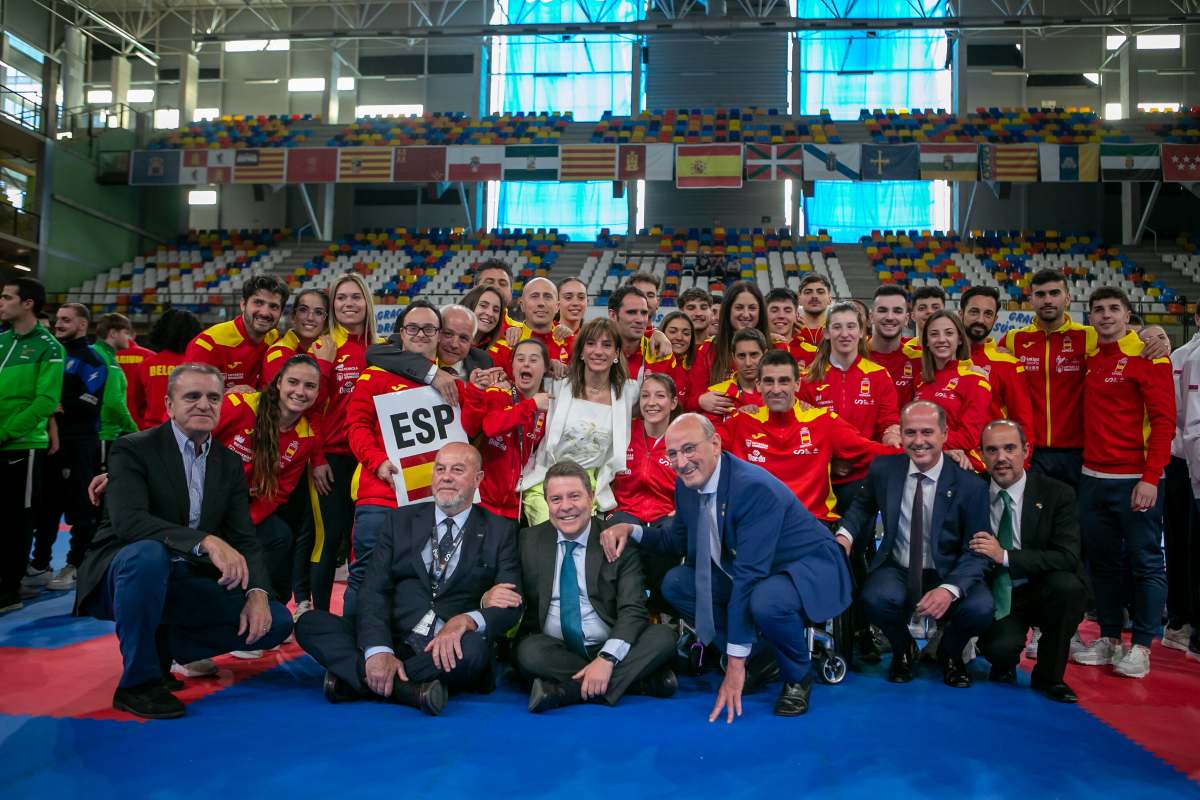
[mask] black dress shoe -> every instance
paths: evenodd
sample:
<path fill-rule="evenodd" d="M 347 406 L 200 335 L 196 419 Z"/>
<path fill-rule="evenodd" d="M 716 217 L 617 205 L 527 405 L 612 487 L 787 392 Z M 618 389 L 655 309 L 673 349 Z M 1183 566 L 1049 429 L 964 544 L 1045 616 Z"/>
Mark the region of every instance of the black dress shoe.
<path fill-rule="evenodd" d="M 348 683 L 331 672 L 326 671 L 323 683 L 323 692 L 327 701 L 334 704 L 351 701 L 359 698 L 358 694 Z"/>
<path fill-rule="evenodd" d="M 161 681 L 163 687 L 169 692 L 175 692 L 180 691 L 185 688 L 185 683 L 174 675 L 174 673 L 167 671 Z"/>
<path fill-rule="evenodd" d="M 955 688 L 968 688 L 972 686 L 972 680 L 961 658 L 951 658 L 946 660 L 943 667 L 943 682 L 948 686 Z"/>
<path fill-rule="evenodd" d="M 807 685 L 799 682 L 785 682 L 774 706 L 774 714 L 778 716 L 791 717 L 803 715 L 808 711 L 811 688 L 811 683 Z"/>
<path fill-rule="evenodd" d="M 567 687 L 556 681 L 548 679 L 536 678 L 532 683 L 528 704 L 528 711 L 535 714 L 561 707 L 581 703 L 582 699 L 576 684 L 572 683 L 571 687 Z"/>
<path fill-rule="evenodd" d="M 774 652 L 767 648 L 763 648 L 760 652 L 751 656 L 746 662 L 746 675 L 743 690 L 743 695 L 751 695 L 780 677 L 780 668 Z"/>
<path fill-rule="evenodd" d="M 989 679 L 991 682 L 1016 684 L 1017 675 L 1015 667 L 998 667 L 993 665 L 989 671 Z"/>
<path fill-rule="evenodd" d="M 678 682 L 675 674 L 670 668 L 664 667 L 637 682 L 630 693 L 659 698 L 668 698 L 674 695 L 678 688 Z"/>
<path fill-rule="evenodd" d="M 1075 704 L 1078 700 L 1076 694 L 1066 683 L 1061 681 L 1052 683 L 1039 680 L 1035 678 L 1031 680 L 1031 688 L 1054 701 L 1069 704 Z"/>
<path fill-rule="evenodd" d="M 907 683 L 912 681 L 916 673 L 919 653 L 915 642 L 911 642 L 907 649 L 902 648 L 898 650 L 893 648 L 892 658 L 888 673 L 888 681 L 895 683 Z"/>
<path fill-rule="evenodd" d="M 119 688 L 114 692 L 113 707 L 118 710 L 128 712 L 146 719 L 171 719 L 181 717 L 185 714 L 185 705 L 164 687 L 161 680 L 154 680 L 133 688 Z"/>
<path fill-rule="evenodd" d="M 857 658 L 864 663 L 871 664 L 877 664 L 881 662 L 882 653 L 878 643 L 874 636 L 873 632 L 868 628 L 858 632 L 855 636 L 855 641 L 857 652 Z"/>
<path fill-rule="evenodd" d="M 394 702 L 415 708 L 430 716 L 438 716 L 445 707 L 448 699 L 447 691 L 441 682 L 435 680 L 423 683 L 418 683 L 410 681 L 397 681 L 393 687 L 391 698 Z"/>

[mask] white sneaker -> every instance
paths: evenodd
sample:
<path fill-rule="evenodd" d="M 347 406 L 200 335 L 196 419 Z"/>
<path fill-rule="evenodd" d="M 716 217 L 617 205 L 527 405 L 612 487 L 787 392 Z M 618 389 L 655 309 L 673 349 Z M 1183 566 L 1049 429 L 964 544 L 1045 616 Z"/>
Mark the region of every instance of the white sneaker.
<path fill-rule="evenodd" d="M 1100 637 L 1082 650 L 1070 656 L 1074 662 L 1082 665 L 1099 666 L 1114 664 L 1123 659 L 1125 654 L 1121 640 Z"/>
<path fill-rule="evenodd" d="M 1041 633 L 1040 629 L 1036 627 L 1032 629 L 1031 637 L 1024 651 L 1025 656 L 1030 659 L 1037 659 L 1038 653 L 1038 644 L 1041 637 Z"/>
<path fill-rule="evenodd" d="M 1164 647 L 1187 652 L 1192 629 L 1191 624 L 1186 624 L 1178 628 L 1166 628 L 1161 641 Z"/>
<path fill-rule="evenodd" d="M 293 621 L 298 620 L 301 616 L 309 611 L 313 610 L 313 605 L 311 601 L 306 600 L 298 603 L 293 613 Z"/>
<path fill-rule="evenodd" d="M 1140 645 L 1132 645 L 1120 660 L 1114 664 L 1114 672 L 1119 675 L 1132 678 L 1143 678 L 1150 673 L 1150 651 L 1148 647 Z"/>
<path fill-rule="evenodd" d="M 229 654 L 237 658 L 247 660 L 252 660 L 262 658 L 264 651 L 260 649 L 261 650 L 239 650 L 231 651 Z"/>
<path fill-rule="evenodd" d="M 76 588 L 77 572 L 76 566 L 66 565 L 59 571 L 55 577 L 46 584 L 46 588 L 51 591 L 66 591 Z"/>
<path fill-rule="evenodd" d="M 1069 644 L 1069 656 L 1073 659 L 1076 654 L 1085 650 L 1088 646 L 1081 638 L 1077 631 L 1072 637 Z"/>
<path fill-rule="evenodd" d="M 27 567 L 22 583 L 22 587 L 40 588 L 45 587 L 54 577 L 53 571 L 49 568 L 40 570 L 36 569 L 31 565 Z"/>
<path fill-rule="evenodd" d="M 183 677 L 190 678 L 212 676 L 218 674 L 218 666 L 210 659 L 203 659 L 183 664 L 176 662 L 172 663 L 171 671 Z"/>

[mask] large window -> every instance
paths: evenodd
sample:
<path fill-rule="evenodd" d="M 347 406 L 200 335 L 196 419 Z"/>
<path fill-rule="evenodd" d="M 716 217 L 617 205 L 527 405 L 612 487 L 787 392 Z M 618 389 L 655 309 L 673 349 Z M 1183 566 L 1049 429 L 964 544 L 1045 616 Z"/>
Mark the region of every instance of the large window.
<path fill-rule="evenodd" d="M 869 31 L 800 34 L 796 46 L 800 48 L 800 114 L 815 114 L 825 109 L 837 120 L 855 120 L 862 108 L 949 108 L 952 100 L 952 74 L 946 67 L 947 41 L 944 33 L 932 31 Z M 815 195 L 805 203 L 808 231 L 827 230 L 835 241 L 853 241 L 875 229 L 916 229 L 942 227 L 949 223 L 949 189 L 943 182 L 896 182 L 880 183 L 816 182 Z M 945 0 L 833 0 L 829 3 L 808 3 L 805 10 L 813 16 L 840 16 L 876 18 L 915 16 L 920 5 L 929 17 L 945 14 Z"/>
<path fill-rule="evenodd" d="M 591 35 L 567 38 L 532 36 L 494 38 L 491 52 L 490 109 L 494 112 L 571 112 L 576 121 L 596 121 L 606 109 L 618 114 L 631 114 L 631 79 L 634 38 L 625 36 Z M 565 183 L 505 182 L 489 193 L 489 220 L 502 227 L 553 227 L 577 240 L 592 238 L 603 227 L 623 231 L 628 223 L 627 200 L 612 198 L 611 182 Z M 625 21 L 638 19 L 638 4 L 627 0 L 579 0 L 575 2 L 539 2 L 535 0 L 496 0 L 493 22 L 530 23 Z"/>

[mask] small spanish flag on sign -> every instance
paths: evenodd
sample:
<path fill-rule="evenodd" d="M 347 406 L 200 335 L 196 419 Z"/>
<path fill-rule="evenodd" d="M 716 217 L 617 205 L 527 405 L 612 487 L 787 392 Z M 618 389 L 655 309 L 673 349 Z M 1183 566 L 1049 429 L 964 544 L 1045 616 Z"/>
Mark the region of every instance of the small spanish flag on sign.
<path fill-rule="evenodd" d="M 676 185 L 679 189 L 702 188 L 741 188 L 743 177 L 743 157 L 742 144 L 676 145 Z"/>
<path fill-rule="evenodd" d="M 432 482 L 434 467 L 437 451 L 433 450 L 428 452 L 399 459 L 400 466 L 408 501 L 412 502 L 430 497 L 433 495 Z"/>

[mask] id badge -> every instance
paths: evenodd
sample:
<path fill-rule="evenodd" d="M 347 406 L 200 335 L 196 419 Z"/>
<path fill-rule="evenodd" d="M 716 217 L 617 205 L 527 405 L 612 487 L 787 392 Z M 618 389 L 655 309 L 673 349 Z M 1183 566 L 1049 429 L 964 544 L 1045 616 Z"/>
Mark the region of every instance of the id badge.
<path fill-rule="evenodd" d="M 413 629 L 414 633 L 420 636 L 428 636 L 436 617 L 434 610 L 430 608 Z"/>

